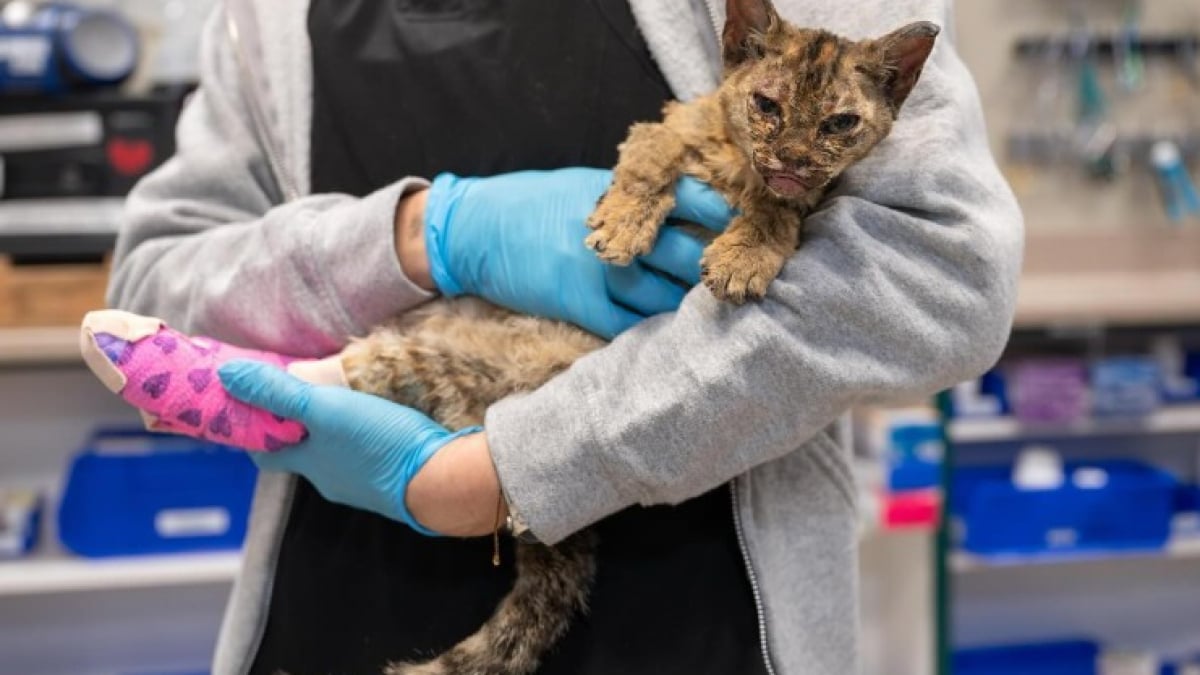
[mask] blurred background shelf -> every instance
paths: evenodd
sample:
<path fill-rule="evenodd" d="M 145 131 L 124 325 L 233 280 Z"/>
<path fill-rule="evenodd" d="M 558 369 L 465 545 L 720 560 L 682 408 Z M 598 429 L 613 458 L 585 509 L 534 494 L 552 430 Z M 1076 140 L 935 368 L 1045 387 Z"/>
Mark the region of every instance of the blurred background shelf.
<path fill-rule="evenodd" d="M 1141 417 L 1117 418 L 1090 418 L 1065 426 L 1030 425 L 1011 417 L 980 418 L 976 419 L 964 418 L 950 420 L 948 424 L 950 439 L 957 443 L 977 443 L 1016 440 L 1130 434 L 1200 432 L 1200 405 L 1176 405 L 1163 408 L 1151 414 Z"/>
<path fill-rule="evenodd" d="M 1193 559 L 1200 560 L 1200 537 L 1190 536 L 1175 539 L 1162 549 L 1136 549 L 1064 554 L 1046 553 L 1023 555 L 995 555 L 981 556 L 962 551 L 955 552 L 951 555 L 950 566 L 957 574 L 990 569 L 1051 565 L 1062 565 L 1136 559 Z"/>
<path fill-rule="evenodd" d="M 1200 322 L 1200 230 L 1157 226 L 1138 229 L 1030 233 L 1026 242 L 1024 269 L 1019 288 L 1015 325 L 1020 328 L 1066 325 L 1168 325 Z"/>
<path fill-rule="evenodd" d="M 115 234 L 124 206 L 124 197 L 63 197 L 59 198 L 19 199 L 0 202 L 0 236 L 50 234 Z"/>
<path fill-rule="evenodd" d="M 37 557 L 0 563 L 0 596 L 25 595 L 90 591 L 104 591 L 141 588 L 231 583 L 236 576 L 240 563 L 240 554 L 235 552 L 99 559 L 85 559 L 61 557 Z"/>
<path fill-rule="evenodd" d="M 7 52 L 0 99 L 0 328 L 0 487 L 41 490 L 46 499 L 41 534 L 31 557 L 0 561 L 0 675 L 114 675 L 118 673 L 198 673 L 210 670 L 217 629 L 241 560 L 236 552 L 83 560 L 60 546 L 54 513 L 66 468 L 83 443 L 97 428 L 136 426 L 138 415 L 96 381 L 80 359 L 77 341 L 79 320 L 85 312 L 104 306 L 107 273 L 127 192 L 139 178 L 174 154 L 175 118 L 198 76 L 197 43 L 215 0 L 81 0 L 81 4 L 125 15 L 135 30 L 89 30 L 83 41 L 66 38 L 59 20 L 39 20 L 36 31 L 20 25 L 19 16 L 45 3 L 4 3 L 7 46 L 22 52 L 22 72 L 9 68 L 16 56 Z M 64 77 L 62 49 L 86 42 L 89 54 L 109 64 L 116 54 L 129 52 L 129 34 L 139 36 L 132 50 L 142 61 L 122 86 L 91 87 L 77 67 L 87 60 L 71 47 L 71 77 Z M 71 26 L 96 26 L 65 6 L 56 6 L 54 16 L 71 17 Z M 38 74 L 41 48 L 49 50 L 46 70 Z M 7 94 L 22 82 L 33 86 L 15 97 Z"/>
<path fill-rule="evenodd" d="M 1140 272 L 1114 271 L 1102 273 L 1027 275 L 1021 280 L 1015 325 L 1019 328 L 1052 325 L 1089 324 L 1110 325 L 1140 325 L 1193 323 L 1200 320 L 1200 268 L 1192 270 Z"/>
<path fill-rule="evenodd" d="M 240 568 L 241 552 L 236 550 L 216 550 L 166 554 L 101 557 L 84 557 L 74 554 L 63 545 L 58 530 L 58 512 L 62 489 L 60 476 L 51 474 L 41 475 L 17 471 L 15 475 L 3 475 L 3 482 L 37 490 L 43 499 L 44 507 L 40 520 L 37 541 L 29 556 L 13 559 L 0 559 L 0 600 L 31 602 L 42 596 L 65 594 L 90 594 L 137 590 L 148 592 L 179 587 L 229 587 Z M 23 434 L 20 428 L 14 430 L 12 441 L 19 443 Z"/>
<path fill-rule="evenodd" d="M 23 258 L 38 258 L 50 255 L 60 259 L 66 257 L 101 257 L 113 248 L 123 208 L 123 197 L 77 197 L 73 198 L 31 199 L 0 201 L 0 253 Z"/>
<path fill-rule="evenodd" d="M 79 330 L 75 327 L 43 327 L 41 328 L 0 328 L 0 366 L 30 364 L 69 364 L 82 363 L 79 346 Z"/>
<path fill-rule="evenodd" d="M 98 259 L 112 251 L 116 241 L 116 230 L 109 232 L 16 233 L 0 233 L 0 253 L 26 260 L 35 260 L 51 258 L 55 260 L 72 259 Z"/>

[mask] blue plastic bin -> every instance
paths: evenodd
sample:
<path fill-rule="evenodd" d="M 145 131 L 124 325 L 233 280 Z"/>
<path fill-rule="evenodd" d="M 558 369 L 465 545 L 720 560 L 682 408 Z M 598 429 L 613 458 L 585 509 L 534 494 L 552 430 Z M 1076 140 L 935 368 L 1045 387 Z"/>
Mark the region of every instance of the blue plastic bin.
<path fill-rule="evenodd" d="M 59 534 L 64 546 L 79 555 L 93 557 L 238 549 L 243 543 L 257 469 L 244 452 L 196 440 L 137 431 L 103 431 L 94 435 L 72 461 L 58 517 Z"/>
<path fill-rule="evenodd" d="M 1086 639 L 1033 644 L 1006 645 L 956 650 L 953 656 L 953 675 L 1098 675 L 1097 663 L 1100 650 L 1095 642 Z"/>
<path fill-rule="evenodd" d="M 1010 466 L 964 467 L 955 471 L 952 510 L 961 525 L 962 547 L 979 554 L 1021 553 L 1150 548 L 1161 548 L 1168 539 L 1175 506 L 1177 481 L 1169 474 L 1152 466 L 1132 461 L 1115 460 L 1089 463 L 1067 463 L 1064 467 L 1066 479 L 1062 487 L 1048 490 L 1020 490 L 1012 484 Z M 1103 469 L 1108 479 L 1102 487 L 1080 487 L 1072 480 L 1079 468 Z"/>
<path fill-rule="evenodd" d="M 1178 489 L 1176 499 L 1176 510 L 1181 513 L 1186 512 L 1200 512 L 1200 486 L 1194 485 L 1181 485 Z"/>

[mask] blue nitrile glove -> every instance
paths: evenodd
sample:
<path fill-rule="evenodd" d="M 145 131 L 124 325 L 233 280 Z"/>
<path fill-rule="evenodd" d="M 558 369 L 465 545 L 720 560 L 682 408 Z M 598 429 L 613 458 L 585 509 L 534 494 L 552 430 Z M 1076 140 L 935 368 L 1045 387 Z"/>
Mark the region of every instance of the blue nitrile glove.
<path fill-rule="evenodd" d="M 310 435 L 302 442 L 274 453 L 250 453 L 261 470 L 294 472 L 308 479 L 323 497 L 331 501 L 373 512 L 404 523 L 423 534 L 437 535 L 416 522 L 405 505 L 407 485 L 424 465 L 442 447 L 455 438 L 480 430 L 476 427 L 452 433 L 418 411 L 378 397 L 338 387 L 310 385 L 273 366 L 248 360 L 233 360 L 219 367 L 220 381 L 233 397 L 304 424 Z"/>
<path fill-rule="evenodd" d="M 627 268 L 604 264 L 583 242 L 589 233 L 586 220 L 612 180 L 611 170 L 571 168 L 552 171 L 528 171 L 483 178 L 461 178 L 448 173 L 437 176 L 429 190 L 425 214 L 426 243 L 432 278 L 442 293 L 448 296 L 471 294 L 522 313 L 567 321 L 603 337 L 611 338 L 648 316 L 677 308 L 688 288 L 699 281 L 699 262 L 704 244 L 674 227 L 663 228 L 653 251 Z M 669 217 L 690 222 L 721 232 L 734 214 L 723 198 L 708 186 L 686 177 L 677 183 L 677 204 Z"/>

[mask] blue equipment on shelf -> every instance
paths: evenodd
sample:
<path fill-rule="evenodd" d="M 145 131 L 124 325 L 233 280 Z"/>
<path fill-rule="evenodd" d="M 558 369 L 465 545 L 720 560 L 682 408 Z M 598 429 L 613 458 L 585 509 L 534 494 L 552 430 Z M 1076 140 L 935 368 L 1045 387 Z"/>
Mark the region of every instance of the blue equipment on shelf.
<path fill-rule="evenodd" d="M 44 500 L 38 491 L 29 489 L 0 489 L 0 559 L 21 557 L 27 554 L 36 544 L 40 526 Z"/>
<path fill-rule="evenodd" d="M 0 93 L 56 94 L 75 87 L 118 84 L 132 73 L 138 62 L 140 49 L 138 36 L 132 25 L 119 14 L 109 10 L 79 7 L 64 3 L 45 3 L 20 23 L 0 23 Z"/>
<path fill-rule="evenodd" d="M 1161 548 L 1168 540 L 1175 507 L 1177 480 L 1165 471 L 1134 461 L 1112 460 L 1089 463 L 1066 463 L 1064 485 L 1054 489 L 1022 490 L 1013 484 L 1010 466 L 959 467 L 954 478 L 952 512 L 959 522 L 963 549 L 980 554 L 1071 552 L 1118 549 Z"/>
<path fill-rule="evenodd" d="M 254 463 L 242 451 L 184 437 L 159 435 L 141 431 L 106 430 L 95 433 L 81 452 L 72 461 L 58 517 L 58 531 L 63 544 L 78 555 L 93 557 L 239 549 L 244 538 L 256 474 Z"/>
<path fill-rule="evenodd" d="M 1124 356 L 1099 359 L 1091 365 L 1092 404 L 1094 415 L 1103 416 L 1142 415 L 1152 413 L 1162 405 L 1163 379 L 1162 366 L 1154 358 L 1146 356 Z"/>
<path fill-rule="evenodd" d="M 994 646 L 956 650 L 953 656 L 953 674 L 961 675 L 1097 675 L 1100 650 L 1096 642 L 1085 640 Z"/>

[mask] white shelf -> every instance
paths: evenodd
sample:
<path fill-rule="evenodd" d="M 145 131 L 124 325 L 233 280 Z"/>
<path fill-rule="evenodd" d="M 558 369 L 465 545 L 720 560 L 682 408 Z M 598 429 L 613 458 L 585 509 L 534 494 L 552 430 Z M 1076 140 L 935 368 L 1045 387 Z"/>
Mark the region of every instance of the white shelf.
<path fill-rule="evenodd" d="M 59 363 L 82 363 L 79 344 L 79 330 L 74 327 L 46 327 L 42 328 L 0 328 L 0 365 Z"/>
<path fill-rule="evenodd" d="M 1088 274 L 1026 274 L 1020 279 L 1015 322 L 1017 328 L 1035 328 L 1060 325 L 1155 325 L 1191 323 L 1200 319 L 1200 272 L 1193 270 L 1124 272 L 1105 271 Z"/>
<path fill-rule="evenodd" d="M 981 556 L 961 551 L 954 552 L 950 559 L 950 567 L 954 572 L 963 573 L 983 570 L 1032 566 L 1072 564 L 1143 558 L 1154 559 L 1200 559 L 1200 537 L 1181 537 L 1171 541 L 1164 549 L 1151 549 L 1108 551 L 1099 551 L 1083 553 L 1064 553 L 1014 554 Z"/>
<path fill-rule="evenodd" d="M 32 199 L 6 200 L 0 207 L 0 235 L 55 235 L 116 234 L 122 216 L 125 199 L 121 197 L 80 197 L 76 198 Z"/>
<path fill-rule="evenodd" d="M 1052 232 L 1031 231 L 1027 236 L 1023 269 L 1019 285 L 1015 322 L 1018 329 L 1061 325 L 1163 325 L 1193 323 L 1200 319 L 1200 231 L 1195 228 L 1164 228 L 1130 227 L 1117 230 L 1093 229 Z"/>
<path fill-rule="evenodd" d="M 0 562 L 0 596 L 46 594 L 156 587 L 232 583 L 240 567 L 240 554 L 235 552 L 222 553 L 185 554 L 104 559 L 50 558 L 33 557 L 28 559 Z"/>
<path fill-rule="evenodd" d="M 958 418 L 950 421 L 948 430 L 951 441 L 957 443 L 972 443 L 1017 440 L 1024 438 L 1052 438 L 1124 434 L 1200 432 L 1200 405 L 1177 405 L 1166 407 L 1147 416 L 1134 418 L 1088 419 L 1069 425 L 1035 425 L 1025 424 L 1011 417 L 987 418 Z"/>

